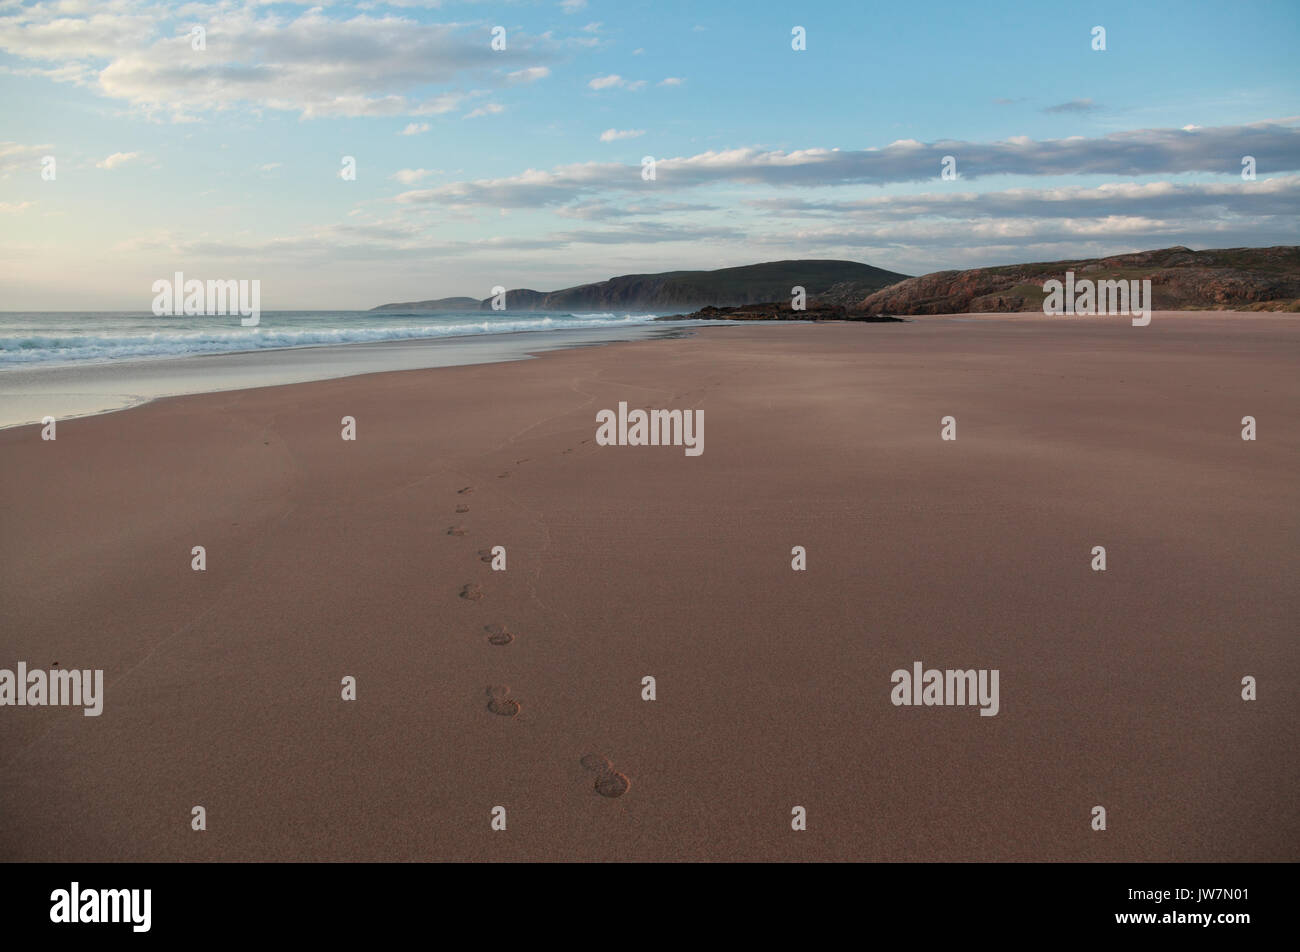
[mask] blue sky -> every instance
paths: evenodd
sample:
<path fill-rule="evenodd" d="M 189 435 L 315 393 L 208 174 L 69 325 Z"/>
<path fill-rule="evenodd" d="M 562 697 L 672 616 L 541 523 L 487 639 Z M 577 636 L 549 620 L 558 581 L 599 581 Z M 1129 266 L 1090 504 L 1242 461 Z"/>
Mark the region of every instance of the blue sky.
<path fill-rule="evenodd" d="M 909 273 L 1185 244 L 1196 248 L 1295 243 L 1300 226 L 1300 4 L 1282 3 L 789 3 L 567 2 L 159 3 L 152 0 L 0 1 L 0 287 L 5 309 L 148 309 L 153 281 L 181 269 L 190 277 L 260 279 L 264 309 L 357 306 L 458 294 L 487 297 L 493 285 L 549 289 L 630 272 L 717 267 L 793 257 L 843 257 Z M 958 180 L 940 179 L 941 156 L 955 156 Z M 1241 156 L 1256 157 L 1257 179 L 1242 181 Z M 792 27 L 806 28 L 807 50 L 791 50 Z M 490 49 L 492 27 L 505 27 L 506 50 Z M 356 158 L 356 180 L 340 177 L 342 156 Z M 658 159 L 654 182 L 640 177 L 645 155 Z M 1106 51 L 1092 50 L 1091 29 L 1106 28 Z M 193 26 L 204 27 L 206 49 L 192 49 Z M 43 157 L 55 157 L 55 179 L 41 177 Z"/>

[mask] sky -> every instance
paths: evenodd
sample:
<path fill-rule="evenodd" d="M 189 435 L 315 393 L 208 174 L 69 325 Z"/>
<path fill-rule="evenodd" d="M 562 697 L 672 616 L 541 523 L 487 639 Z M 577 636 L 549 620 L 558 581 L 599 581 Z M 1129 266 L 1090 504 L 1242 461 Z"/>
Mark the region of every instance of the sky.
<path fill-rule="evenodd" d="M 846 258 L 909 274 L 1185 245 L 1197 249 L 1300 243 L 1300 2 L 1019 3 L 691 2 L 616 0 L 405 0 L 316 4 L 134 0 L 0 0 L 0 310 L 149 310 L 158 278 L 259 279 L 264 310 L 359 307 L 456 295 L 486 298 L 495 286 L 550 290 L 627 273 L 713 268 L 792 258 Z M 1255 178 L 1243 178 L 1243 156 L 1254 157 Z"/>

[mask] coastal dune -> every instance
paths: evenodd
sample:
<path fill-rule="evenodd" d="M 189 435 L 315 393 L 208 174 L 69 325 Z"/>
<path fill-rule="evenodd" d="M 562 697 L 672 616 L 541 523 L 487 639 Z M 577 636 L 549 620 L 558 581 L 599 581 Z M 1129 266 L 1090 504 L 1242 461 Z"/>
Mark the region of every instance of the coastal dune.
<path fill-rule="evenodd" d="M 1299 782 L 1295 557 L 1300 534 L 1300 326 L 1287 315 L 1158 312 L 1144 329 L 1119 319 L 974 314 L 897 323 L 705 327 L 690 337 L 574 349 L 519 362 L 415 370 L 160 400 L 131 410 L 60 422 L 53 442 L 31 426 L 0 431 L 3 667 L 104 669 L 103 711 L 11 706 L 0 711 L 0 860 L 1300 860 L 1300 822 L 1292 803 Z M 597 446 L 596 413 L 619 406 L 704 411 L 704 452 L 691 457 L 676 446 Z M 1000 708 L 893 705 L 891 673 L 914 666 L 1000 671 Z M 1258 701 L 1242 700 L 1242 677 L 1258 679 Z M 1258 420 L 1258 440 L 1241 440 L 1244 415 Z M 942 417 L 955 417 L 957 440 L 940 440 Z M 807 571 L 791 570 L 793 546 L 806 548 Z M 1090 569 L 1096 545 L 1107 549 L 1106 572 Z M 1090 828 L 1095 805 L 1107 809 L 1107 830 Z M 340 439 L 344 416 L 356 418 L 356 440 Z M 191 829 L 192 807 L 206 810 L 206 831 Z M 202 545 L 207 570 L 192 571 L 192 547 Z M 341 698 L 343 678 L 356 678 L 356 701 Z M 793 808 L 806 810 L 807 830 L 791 829 Z M 484 560 L 504 546 L 506 571 Z"/>

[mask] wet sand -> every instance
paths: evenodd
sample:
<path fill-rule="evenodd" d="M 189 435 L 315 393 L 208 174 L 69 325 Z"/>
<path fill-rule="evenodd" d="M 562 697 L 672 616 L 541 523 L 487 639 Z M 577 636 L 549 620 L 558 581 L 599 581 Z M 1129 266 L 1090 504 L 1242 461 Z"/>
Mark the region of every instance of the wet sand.
<path fill-rule="evenodd" d="M 898 324 L 707 327 L 693 337 L 559 351 L 531 361 L 408 371 L 177 398 L 60 424 L 52 443 L 34 426 L 0 431 L 0 666 L 104 668 L 104 714 L 85 718 L 80 708 L 0 706 L 0 860 L 1300 860 L 1296 551 L 1300 538 L 1300 320 L 1288 315 L 1157 314 L 1146 329 L 1121 320 L 978 315 Z M 704 449 L 595 445 L 595 413 L 619 405 L 705 411 Z M 1001 710 L 891 704 L 892 671 L 924 667 L 999 670 Z M 1242 677 L 1258 678 L 1258 701 L 1242 701 Z M 792 546 L 807 548 L 807 571 L 791 571 Z M 940 440 L 941 417 L 956 417 L 957 440 Z M 206 808 L 207 831 L 190 830 L 192 806 Z M 357 440 L 340 439 L 341 417 L 356 417 Z M 1244 415 L 1257 418 L 1258 440 L 1240 439 Z M 206 572 L 190 570 L 194 545 L 206 547 Z M 1108 811 L 1104 833 L 1089 827 L 1096 804 Z M 791 830 L 793 807 L 807 809 L 807 831 Z M 1106 547 L 1107 571 L 1090 568 L 1095 545 Z M 340 698 L 343 677 L 356 677 L 356 701 Z M 493 807 L 506 807 L 506 831 L 492 830 Z M 506 572 L 482 559 L 504 545 Z M 642 700 L 644 676 L 656 678 L 656 700 Z"/>
<path fill-rule="evenodd" d="M 137 406 L 162 397 L 276 386 L 386 371 L 420 369 L 523 359 L 529 355 L 589 344 L 662 337 L 679 331 L 680 325 L 668 322 L 522 332 L 469 334 L 439 338 L 419 338 L 338 345 L 282 347 L 180 357 L 88 361 L 50 366 L 35 364 L 0 369 L 0 428 L 37 422 L 49 415 L 64 419 Z"/>

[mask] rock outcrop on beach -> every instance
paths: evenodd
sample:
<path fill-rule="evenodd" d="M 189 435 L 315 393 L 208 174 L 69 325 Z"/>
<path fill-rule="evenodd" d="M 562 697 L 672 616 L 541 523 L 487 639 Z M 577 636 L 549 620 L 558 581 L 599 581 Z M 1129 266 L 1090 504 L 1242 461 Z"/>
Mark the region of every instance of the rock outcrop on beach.
<path fill-rule="evenodd" d="M 810 292 L 810 301 L 825 305 L 841 305 L 850 309 L 855 309 L 863 299 L 879 289 L 857 281 L 843 281 L 835 284 L 823 291 Z"/>
<path fill-rule="evenodd" d="M 549 292 L 526 289 L 508 289 L 504 298 L 508 311 L 643 311 L 688 310 L 706 306 L 734 306 L 790 299 L 793 286 L 803 286 L 810 298 L 835 293 L 838 304 L 858 299 L 909 276 L 853 261 L 808 259 L 780 261 L 706 271 L 676 271 L 663 273 L 624 275 L 600 282 Z M 383 305 L 373 310 L 422 310 L 447 309 L 426 307 L 449 301 L 469 302 L 464 309 L 491 309 L 492 299 L 449 298 L 430 302 L 409 302 Z"/>
<path fill-rule="evenodd" d="M 1076 279 L 1111 280 L 1149 279 L 1152 283 L 1152 308 L 1163 310 L 1189 310 L 1200 309 L 1300 311 L 1300 245 L 1194 251 L 1182 246 L 1101 258 L 1015 265 L 959 271 L 943 271 L 910 278 L 860 298 L 856 306 L 867 313 L 916 315 L 956 313 L 1041 311 L 1045 294 L 1042 284 L 1049 279 L 1063 280 L 1066 271 L 1073 271 Z"/>
<path fill-rule="evenodd" d="M 777 321 L 843 321 L 896 322 L 904 319 L 884 314 L 869 314 L 859 309 L 849 308 L 843 305 L 826 303 L 810 303 L 804 310 L 795 310 L 789 302 L 769 302 L 731 307 L 708 307 L 689 313 L 655 318 L 660 321 L 679 320 Z"/>

